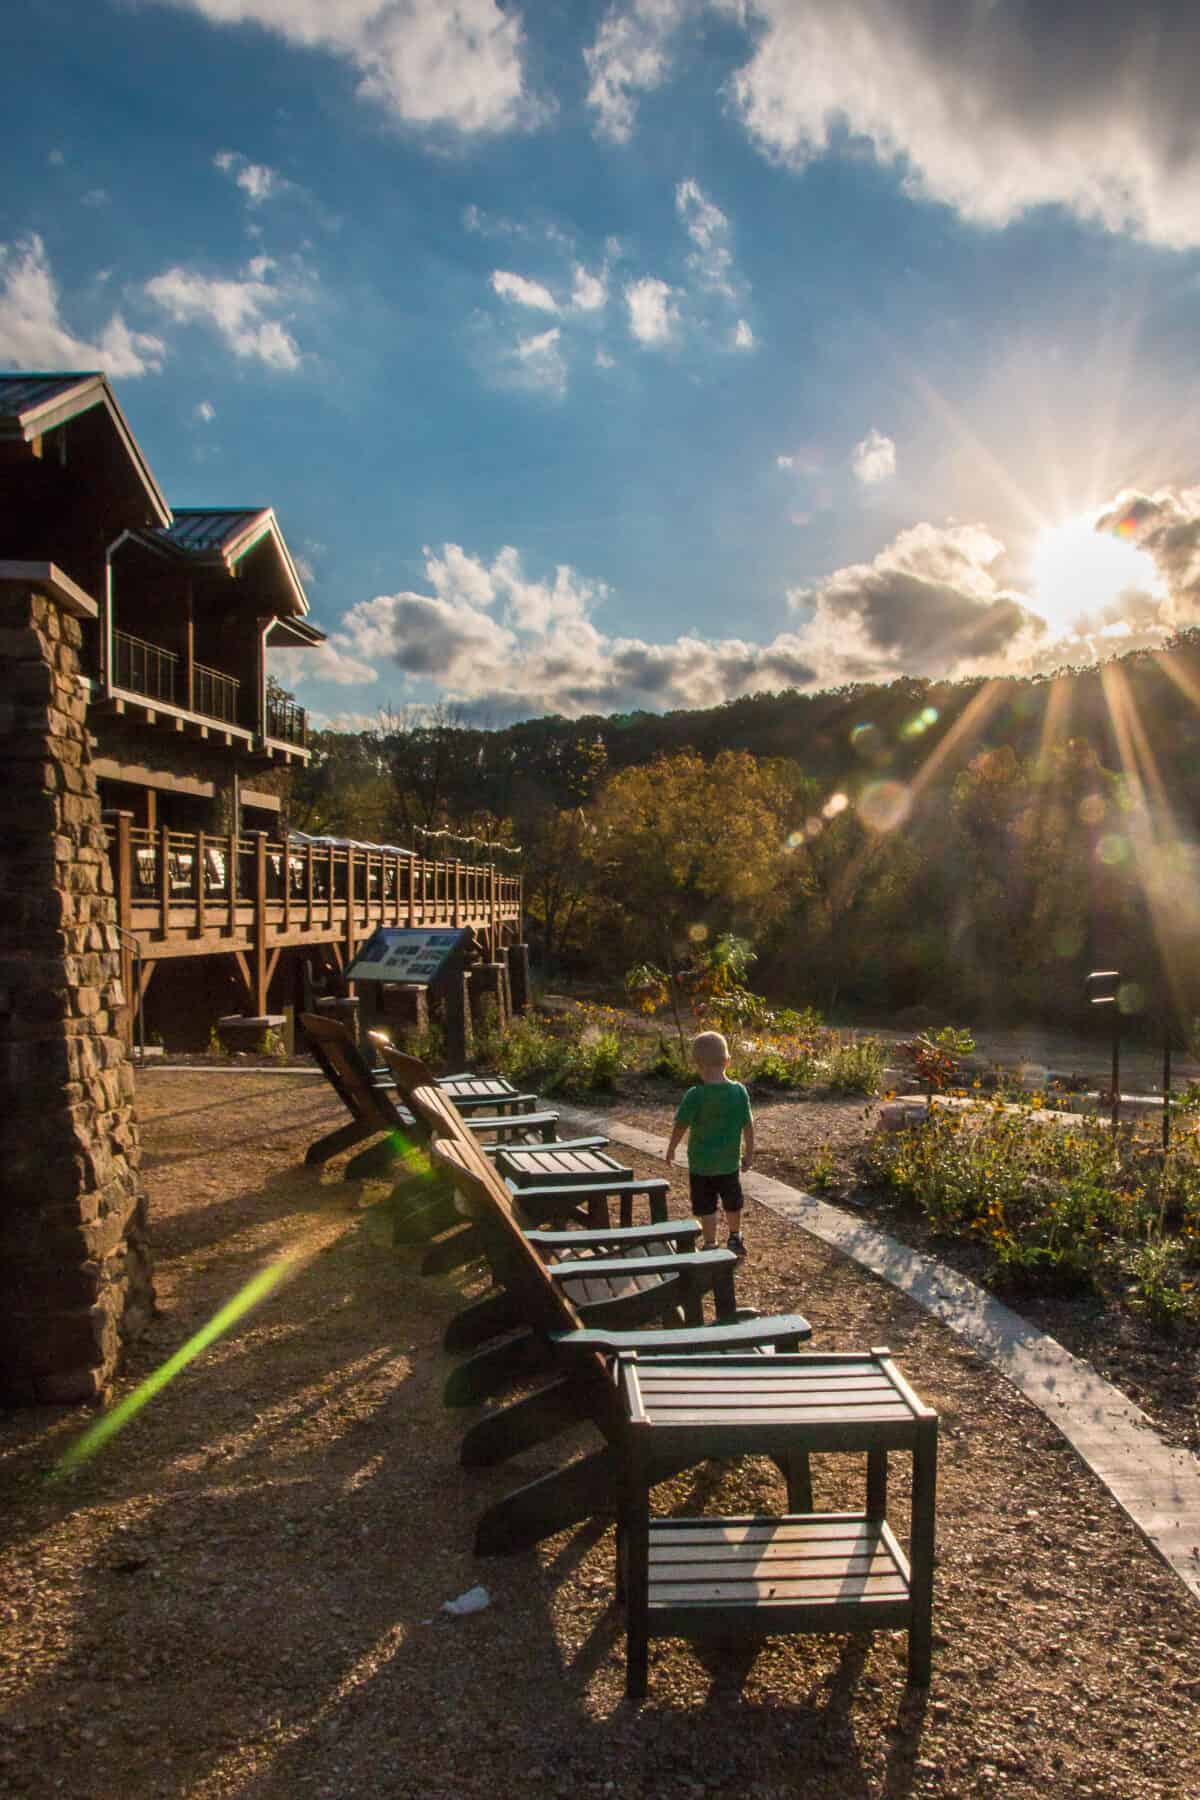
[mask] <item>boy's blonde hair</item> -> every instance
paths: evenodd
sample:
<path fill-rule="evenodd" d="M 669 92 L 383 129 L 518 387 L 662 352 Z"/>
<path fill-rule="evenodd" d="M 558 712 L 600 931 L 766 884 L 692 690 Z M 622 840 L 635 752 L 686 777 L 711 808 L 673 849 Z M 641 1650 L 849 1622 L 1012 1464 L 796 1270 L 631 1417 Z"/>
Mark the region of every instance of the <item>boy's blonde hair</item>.
<path fill-rule="evenodd" d="M 726 1065 L 729 1060 L 729 1051 L 727 1041 L 723 1035 L 715 1031 L 706 1031 L 697 1035 L 692 1042 L 691 1048 L 693 1059 L 697 1065 L 703 1068 L 709 1068 Z"/>

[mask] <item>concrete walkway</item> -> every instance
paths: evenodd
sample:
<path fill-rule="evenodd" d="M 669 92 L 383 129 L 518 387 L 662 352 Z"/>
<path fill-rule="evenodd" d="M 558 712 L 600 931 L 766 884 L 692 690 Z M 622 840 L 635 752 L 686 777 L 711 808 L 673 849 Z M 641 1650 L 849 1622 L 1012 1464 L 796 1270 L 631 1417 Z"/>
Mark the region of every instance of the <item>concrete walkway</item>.
<path fill-rule="evenodd" d="M 1200 1599 L 1200 1463 L 1188 1452 L 1167 1447 L 1140 1408 L 1093 1370 L 967 1278 L 847 1212 L 758 1172 L 742 1178 L 746 1193 L 896 1287 L 965 1340 L 1049 1418 L 1196 1599 Z M 613 1141 L 657 1157 L 665 1155 L 666 1139 L 605 1115 L 563 1110 L 571 1129 L 605 1134 Z"/>

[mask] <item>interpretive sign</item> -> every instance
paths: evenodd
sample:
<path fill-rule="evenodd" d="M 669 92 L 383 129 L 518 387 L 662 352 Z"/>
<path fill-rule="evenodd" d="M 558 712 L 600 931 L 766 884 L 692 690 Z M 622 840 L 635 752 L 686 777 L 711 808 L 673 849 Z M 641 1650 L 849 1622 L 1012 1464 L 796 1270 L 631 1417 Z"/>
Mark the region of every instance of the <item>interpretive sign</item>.
<path fill-rule="evenodd" d="M 379 928 L 361 947 L 346 972 L 347 980 L 430 986 L 461 959 L 474 935 L 470 929 L 435 928 Z"/>

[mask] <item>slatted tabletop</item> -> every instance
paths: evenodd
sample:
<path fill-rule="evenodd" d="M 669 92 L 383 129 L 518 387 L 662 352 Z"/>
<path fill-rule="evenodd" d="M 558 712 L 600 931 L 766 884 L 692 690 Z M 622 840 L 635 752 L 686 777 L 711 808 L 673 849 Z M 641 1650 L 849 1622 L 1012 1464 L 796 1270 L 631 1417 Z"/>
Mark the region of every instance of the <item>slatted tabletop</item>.
<path fill-rule="evenodd" d="M 735 1455 L 750 1449 L 792 1448 L 854 1450 L 913 1448 L 919 1423 L 933 1416 L 914 1394 L 888 1357 L 877 1354 L 834 1356 L 802 1353 L 770 1357 L 725 1356 L 708 1358 L 622 1357 L 620 1367 L 627 1414 L 634 1429 L 645 1427 L 650 1437 L 649 1454 L 674 1455 L 684 1438 L 701 1431 L 715 1454 Z"/>
<path fill-rule="evenodd" d="M 516 1095 L 518 1091 L 506 1078 L 468 1075 L 450 1078 L 438 1084 L 447 1095 L 456 1101 L 462 1099 L 493 1099 L 500 1102 Z"/>
<path fill-rule="evenodd" d="M 533 1146 L 508 1146 L 498 1153 L 497 1164 L 502 1174 L 517 1186 L 589 1184 L 605 1180 L 622 1181 L 632 1179 L 632 1170 L 605 1152 L 598 1150 L 559 1150 L 552 1144 Z"/>

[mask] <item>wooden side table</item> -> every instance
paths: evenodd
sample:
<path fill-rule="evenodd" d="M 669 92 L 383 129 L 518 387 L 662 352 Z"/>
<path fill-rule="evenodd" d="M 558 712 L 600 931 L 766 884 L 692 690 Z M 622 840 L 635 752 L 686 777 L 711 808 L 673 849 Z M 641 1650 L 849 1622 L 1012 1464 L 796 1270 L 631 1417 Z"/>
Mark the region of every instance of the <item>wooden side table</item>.
<path fill-rule="evenodd" d="M 687 1357 L 621 1354 L 614 1369 L 626 1416 L 618 1534 L 618 1585 L 627 1609 L 627 1694 L 640 1699 L 647 1689 L 649 1639 L 658 1635 L 723 1642 L 790 1633 L 903 1629 L 908 1632 L 908 1678 L 912 1685 L 927 1686 L 930 1677 L 938 1415 L 917 1398 L 883 1347 L 865 1354 Z M 707 1457 L 770 1454 L 786 1469 L 806 1470 L 809 1452 L 862 1451 L 866 1456 L 865 1505 L 860 1513 L 820 1513 L 800 1509 L 791 1479 L 788 1512 L 780 1516 L 651 1518 L 649 1491 L 666 1467 Z M 895 1450 L 912 1454 L 911 1525 L 907 1557 L 887 1522 L 888 1455 Z"/>

